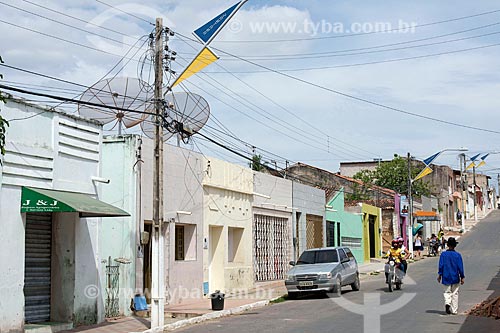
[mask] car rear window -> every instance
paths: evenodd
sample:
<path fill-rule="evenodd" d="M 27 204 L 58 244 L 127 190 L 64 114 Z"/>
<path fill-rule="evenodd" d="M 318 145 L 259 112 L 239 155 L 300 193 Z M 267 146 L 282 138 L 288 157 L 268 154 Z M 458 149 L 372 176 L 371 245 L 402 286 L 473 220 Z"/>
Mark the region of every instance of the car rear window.
<path fill-rule="evenodd" d="M 304 251 L 297 262 L 297 265 L 310 264 L 326 263 L 335 262 L 339 262 L 338 255 L 336 250 L 320 250 L 316 251 Z"/>

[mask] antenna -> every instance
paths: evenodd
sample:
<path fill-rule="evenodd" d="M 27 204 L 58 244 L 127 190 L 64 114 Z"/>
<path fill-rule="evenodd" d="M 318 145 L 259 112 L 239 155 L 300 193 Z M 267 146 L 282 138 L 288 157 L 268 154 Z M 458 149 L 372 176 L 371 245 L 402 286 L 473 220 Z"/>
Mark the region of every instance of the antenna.
<path fill-rule="evenodd" d="M 138 112 L 111 110 L 105 107 L 97 107 L 79 104 L 78 110 L 81 116 L 99 121 L 105 124 L 116 122 L 112 128 L 118 124 L 118 131 L 120 136 L 123 124 L 127 128 L 132 127 L 142 122 L 147 118 L 145 112 L 153 113 L 154 109 L 154 102 L 150 95 L 152 90 L 147 83 L 135 78 L 124 77 L 105 79 L 96 83 L 85 91 L 79 100 L 83 101 L 97 103 L 107 106 L 114 106 Z"/>
<path fill-rule="evenodd" d="M 205 125 L 209 118 L 210 114 L 210 108 L 208 103 L 204 98 L 197 94 L 181 92 L 179 93 L 170 93 L 165 96 L 165 102 L 164 127 L 167 131 L 164 132 L 163 140 L 166 141 L 176 133 L 181 137 L 183 141 L 187 139 L 192 135 L 197 132 Z M 152 138 L 154 134 L 154 129 L 155 123 L 152 117 L 148 117 L 145 121 L 141 123 L 141 127 L 145 135 Z"/>

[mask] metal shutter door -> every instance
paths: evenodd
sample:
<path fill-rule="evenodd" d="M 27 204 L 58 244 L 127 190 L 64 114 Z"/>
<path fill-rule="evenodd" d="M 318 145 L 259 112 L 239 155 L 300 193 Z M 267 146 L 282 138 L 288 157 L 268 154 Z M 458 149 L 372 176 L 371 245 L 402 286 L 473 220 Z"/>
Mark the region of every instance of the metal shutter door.
<path fill-rule="evenodd" d="M 52 230 L 52 213 L 40 213 L 34 214 L 26 213 L 26 220 L 25 243 L 25 282 L 24 286 L 25 306 L 25 322 L 32 323 L 50 321 L 51 272 L 51 252 Z"/>

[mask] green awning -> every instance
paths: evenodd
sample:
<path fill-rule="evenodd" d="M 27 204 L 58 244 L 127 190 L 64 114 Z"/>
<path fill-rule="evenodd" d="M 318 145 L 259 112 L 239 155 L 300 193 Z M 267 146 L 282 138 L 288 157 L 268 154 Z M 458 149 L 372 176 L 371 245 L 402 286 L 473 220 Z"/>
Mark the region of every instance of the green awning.
<path fill-rule="evenodd" d="M 81 217 L 108 217 L 131 216 L 128 213 L 116 207 L 91 197 L 91 196 L 79 193 L 26 187 L 22 187 L 21 204 L 21 212 L 78 212 Z"/>

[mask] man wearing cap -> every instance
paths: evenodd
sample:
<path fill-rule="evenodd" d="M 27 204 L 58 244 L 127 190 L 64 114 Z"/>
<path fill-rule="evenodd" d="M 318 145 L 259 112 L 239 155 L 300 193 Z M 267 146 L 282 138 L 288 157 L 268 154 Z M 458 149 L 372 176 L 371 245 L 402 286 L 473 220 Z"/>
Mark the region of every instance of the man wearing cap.
<path fill-rule="evenodd" d="M 464 284 L 465 277 L 462 257 L 459 253 L 455 251 L 455 248 L 458 243 L 455 238 L 451 237 L 448 240 L 448 250 L 443 252 L 440 256 L 437 281 L 445 286 L 444 296 L 445 304 L 445 309 L 447 314 L 458 314 L 458 298 L 459 286 Z"/>

